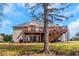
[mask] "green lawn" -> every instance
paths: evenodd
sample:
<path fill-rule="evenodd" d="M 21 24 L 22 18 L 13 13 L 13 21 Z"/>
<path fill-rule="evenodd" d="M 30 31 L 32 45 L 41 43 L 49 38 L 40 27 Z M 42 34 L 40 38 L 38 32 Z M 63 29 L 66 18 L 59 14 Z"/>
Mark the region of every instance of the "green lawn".
<path fill-rule="evenodd" d="M 42 51 L 43 49 L 43 45 L 45 44 L 41 43 L 0 43 L 0 55 L 4 56 L 2 55 L 7 56 L 15 56 L 19 55 L 17 56 L 23 55 L 27 55 L 25 56 L 30 55 L 36 56 L 40 55 L 43 56 L 41 55 L 45 55 L 46 54 L 42 54 L 38 51 Z M 50 48 L 51 55 L 79 55 L 79 41 L 68 41 L 70 42 L 62 43 L 50 43 L 49 46 L 49 50 Z"/>

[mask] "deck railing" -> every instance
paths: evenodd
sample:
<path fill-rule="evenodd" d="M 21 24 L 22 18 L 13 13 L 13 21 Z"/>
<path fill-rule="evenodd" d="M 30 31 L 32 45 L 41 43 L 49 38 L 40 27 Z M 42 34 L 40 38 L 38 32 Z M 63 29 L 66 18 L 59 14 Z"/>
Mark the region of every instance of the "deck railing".
<path fill-rule="evenodd" d="M 26 27 L 22 28 L 22 31 L 26 33 L 32 33 L 30 32 L 39 33 L 43 33 L 44 32 L 44 28 L 42 27 L 30 28 L 27 27 L 25 28 Z M 50 32 L 59 31 L 60 33 L 61 30 L 65 32 L 67 31 L 67 27 L 52 27 L 50 28 L 49 26 L 48 30 L 50 34 Z"/>
<path fill-rule="evenodd" d="M 36 33 L 40 32 L 40 33 L 44 32 L 43 28 L 37 27 L 35 28 L 23 28 L 22 31 L 26 33 L 31 33 L 32 32 Z"/>

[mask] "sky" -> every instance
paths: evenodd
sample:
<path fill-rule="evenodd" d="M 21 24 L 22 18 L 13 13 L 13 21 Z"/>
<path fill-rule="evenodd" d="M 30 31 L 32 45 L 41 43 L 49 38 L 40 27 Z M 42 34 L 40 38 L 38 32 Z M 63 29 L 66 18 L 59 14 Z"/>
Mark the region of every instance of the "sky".
<path fill-rule="evenodd" d="M 13 4 L 9 3 L 8 6 L 4 6 L 4 7 L 3 11 L 5 16 L 2 18 L 4 20 L 0 21 L 0 33 L 11 34 L 13 33 L 13 26 L 27 22 L 28 22 L 32 20 L 30 12 L 27 8 L 25 8 L 23 3 L 21 4 L 22 3 Z M 69 31 L 70 35 L 70 37 L 74 37 L 75 35 L 75 33 L 79 32 L 79 4 L 77 3 L 73 4 L 65 11 L 61 13 L 63 14 L 61 15 L 65 14 L 63 15 L 68 16 L 72 15 L 74 16 L 66 20 L 63 20 L 61 23 L 60 21 L 59 24 L 62 26 L 63 25 L 64 26 L 68 26 Z M 32 6 L 33 6 L 33 4 L 29 4 Z M 57 7 L 57 6 L 58 5 L 54 6 Z M 58 22 L 56 22 L 57 24 Z M 50 8 L 50 7 L 49 6 L 49 8 Z"/>

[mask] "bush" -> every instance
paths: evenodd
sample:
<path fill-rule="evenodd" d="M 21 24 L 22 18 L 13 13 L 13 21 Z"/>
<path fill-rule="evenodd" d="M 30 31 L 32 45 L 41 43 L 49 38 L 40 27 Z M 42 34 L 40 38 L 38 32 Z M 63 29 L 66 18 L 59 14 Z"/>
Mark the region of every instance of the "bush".
<path fill-rule="evenodd" d="M 6 42 L 12 42 L 12 35 L 10 35 L 0 34 L 4 37 L 3 41 Z"/>
<path fill-rule="evenodd" d="M 79 38 L 75 37 L 71 39 L 69 40 L 71 41 L 79 41 Z"/>

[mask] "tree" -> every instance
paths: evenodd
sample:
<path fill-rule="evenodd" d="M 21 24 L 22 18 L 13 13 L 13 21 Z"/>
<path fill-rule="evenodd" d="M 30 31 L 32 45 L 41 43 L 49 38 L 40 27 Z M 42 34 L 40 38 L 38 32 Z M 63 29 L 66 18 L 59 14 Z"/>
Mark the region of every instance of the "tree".
<path fill-rule="evenodd" d="M 12 42 L 12 35 L 4 35 L 4 39 L 2 39 L 6 42 Z"/>
<path fill-rule="evenodd" d="M 48 4 L 44 4 L 44 51 L 45 53 L 49 53 L 49 49 L 48 40 L 48 12 L 49 14 L 48 8 Z"/>
<path fill-rule="evenodd" d="M 2 33 L 1 35 L 3 36 L 3 41 L 6 42 L 12 42 L 12 35 L 7 35 Z"/>
<path fill-rule="evenodd" d="M 48 38 L 48 23 L 55 22 L 53 20 L 57 21 L 55 20 L 59 21 L 63 21 L 63 19 L 67 19 L 71 16 L 67 16 L 61 15 L 61 11 L 62 13 L 63 11 L 64 10 L 70 6 L 70 4 L 61 4 L 63 3 L 59 4 L 64 6 L 60 6 L 59 8 L 53 7 L 51 7 L 57 4 L 55 3 L 40 3 L 42 4 L 39 3 L 34 5 L 33 5 L 29 8 L 31 11 L 32 17 L 34 17 L 38 20 L 44 19 L 44 53 L 49 53 L 49 47 L 48 43 L 49 45 Z M 42 12 L 40 8 L 41 13 L 40 11 L 37 15 L 36 10 L 38 10 L 40 7 L 42 7 Z M 29 4 L 25 4 L 25 6 L 31 6 Z"/>

